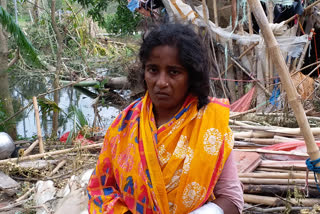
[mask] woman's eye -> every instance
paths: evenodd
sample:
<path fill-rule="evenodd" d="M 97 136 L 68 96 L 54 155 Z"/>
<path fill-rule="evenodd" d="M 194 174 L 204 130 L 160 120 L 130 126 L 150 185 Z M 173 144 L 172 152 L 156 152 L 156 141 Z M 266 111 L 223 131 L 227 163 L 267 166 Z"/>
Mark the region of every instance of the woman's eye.
<path fill-rule="evenodd" d="M 173 75 L 178 75 L 180 72 L 176 70 L 170 70 L 169 73 Z"/>
<path fill-rule="evenodd" d="M 155 68 L 149 68 L 146 70 L 150 73 L 156 73 L 157 71 L 157 69 Z"/>

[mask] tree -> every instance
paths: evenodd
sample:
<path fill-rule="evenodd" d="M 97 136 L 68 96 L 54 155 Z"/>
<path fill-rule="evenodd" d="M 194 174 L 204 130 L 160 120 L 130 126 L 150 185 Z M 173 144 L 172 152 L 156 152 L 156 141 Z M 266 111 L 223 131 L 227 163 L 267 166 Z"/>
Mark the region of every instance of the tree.
<path fill-rule="evenodd" d="M 0 99 L 3 105 L 3 109 L 4 109 L 6 115 L 10 116 L 14 114 L 11 95 L 10 94 L 9 88 L 8 71 L 7 73 L 8 67 L 8 37 L 2 25 L 0 25 L 0 83 L 1 81 L 0 88 Z M 8 122 L 7 129 L 8 134 L 14 139 L 18 138 L 17 137 L 17 134 L 15 120 L 13 119 Z M 4 11 L 3 8 L 6 9 L 7 5 L 7 4 L 6 0 L 0 0 L 0 2 L 1 10 Z"/>
<path fill-rule="evenodd" d="M 13 116 L 14 112 L 11 94 L 10 95 L 9 86 L 8 69 L 17 59 L 16 57 L 12 62 L 8 62 L 9 58 L 8 57 L 8 37 L 7 32 L 11 33 L 16 39 L 18 46 L 22 51 L 27 59 L 36 63 L 33 64 L 40 64 L 35 50 L 23 33 L 20 28 L 15 22 L 13 18 L 6 12 L 7 4 L 7 0 L 0 0 L 0 84 L 0 101 L 3 106 L 3 109 L 7 117 Z M 6 130 L 13 139 L 17 138 L 16 124 L 13 118 L 9 120 L 6 126 Z M 19 52 L 16 52 L 17 56 L 19 56 Z"/>
<path fill-rule="evenodd" d="M 56 35 L 57 42 L 57 46 L 56 61 L 57 59 L 56 66 L 56 71 L 53 85 L 56 90 L 59 86 L 59 74 L 61 70 L 62 64 L 63 41 L 63 39 L 58 27 L 56 23 L 55 12 L 55 5 L 56 1 L 52 0 L 51 3 L 51 24 Z M 58 121 L 59 111 L 54 109 L 53 113 L 52 132 L 51 136 L 54 137 L 57 135 L 58 125 Z M 54 101 L 58 106 L 59 100 L 59 92 L 55 90 L 54 95 Z"/>

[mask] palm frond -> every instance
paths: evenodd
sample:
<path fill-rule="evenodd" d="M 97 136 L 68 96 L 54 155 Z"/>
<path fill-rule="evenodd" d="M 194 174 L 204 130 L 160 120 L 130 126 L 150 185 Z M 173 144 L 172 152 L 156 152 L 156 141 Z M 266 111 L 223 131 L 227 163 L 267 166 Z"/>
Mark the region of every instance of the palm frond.
<path fill-rule="evenodd" d="M 8 32 L 14 36 L 16 40 L 17 44 L 20 49 L 22 54 L 28 61 L 33 62 L 34 65 L 41 65 L 40 61 L 39 61 L 37 53 L 35 49 L 32 45 L 31 43 L 22 31 L 18 24 L 16 24 L 14 20 L 10 14 L 0 6 L 0 23 L 6 30 Z"/>

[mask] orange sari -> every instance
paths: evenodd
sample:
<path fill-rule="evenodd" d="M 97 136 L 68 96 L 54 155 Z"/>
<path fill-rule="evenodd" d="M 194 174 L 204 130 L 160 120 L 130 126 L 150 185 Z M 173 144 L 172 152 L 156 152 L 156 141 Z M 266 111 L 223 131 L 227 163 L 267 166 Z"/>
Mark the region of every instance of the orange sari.
<path fill-rule="evenodd" d="M 157 129 L 152 109 L 152 103 L 147 92 L 145 97 L 134 102 L 125 109 L 112 124 L 106 133 L 104 145 L 101 151 L 96 168 L 89 182 L 88 189 L 90 213 L 124 213 L 129 210 L 133 213 L 173 213 L 178 214 L 188 213 L 201 206 L 213 195 L 213 190 L 225 163 L 233 147 L 232 132 L 228 126 L 229 112 L 229 102 L 224 99 L 211 98 L 209 104 L 197 111 L 197 98 L 189 95 L 177 114 L 168 122 Z"/>

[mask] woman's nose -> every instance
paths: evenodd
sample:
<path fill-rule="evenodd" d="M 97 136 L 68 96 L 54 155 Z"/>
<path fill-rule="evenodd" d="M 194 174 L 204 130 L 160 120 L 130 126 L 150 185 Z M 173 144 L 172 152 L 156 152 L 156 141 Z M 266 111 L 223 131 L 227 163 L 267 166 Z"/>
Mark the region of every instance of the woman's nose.
<path fill-rule="evenodd" d="M 157 86 L 160 88 L 167 87 L 168 85 L 168 78 L 166 72 L 160 72 L 159 78 L 158 78 L 157 82 Z"/>

